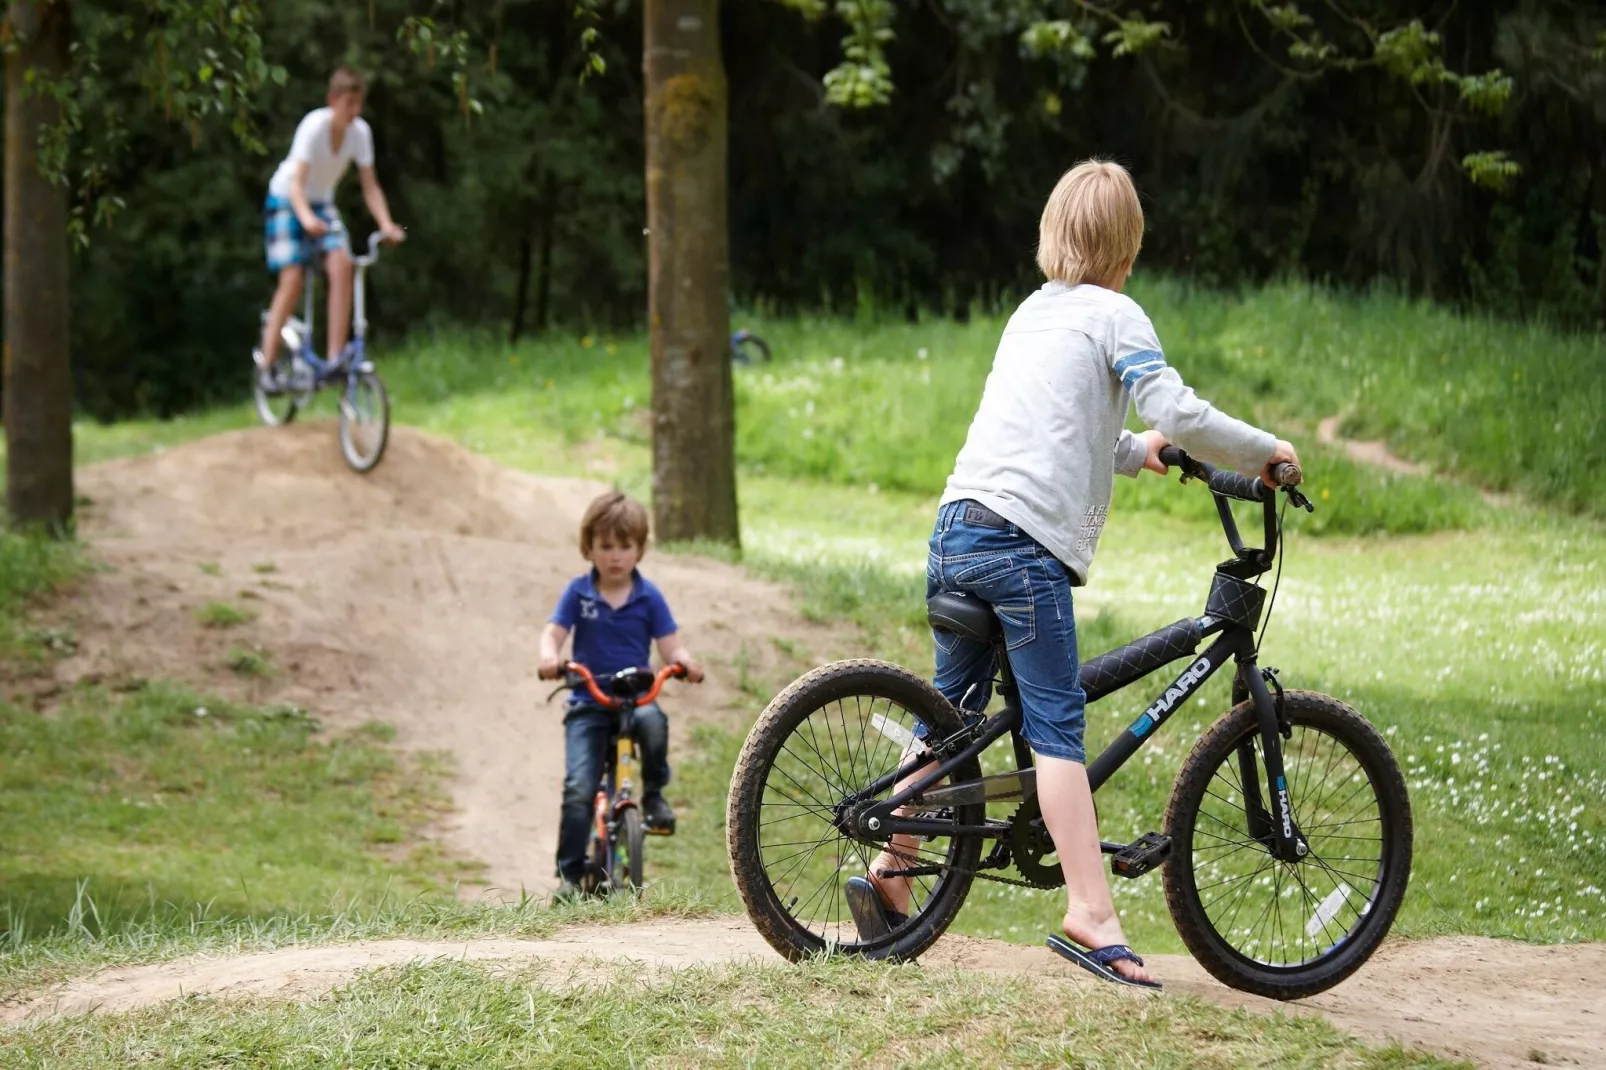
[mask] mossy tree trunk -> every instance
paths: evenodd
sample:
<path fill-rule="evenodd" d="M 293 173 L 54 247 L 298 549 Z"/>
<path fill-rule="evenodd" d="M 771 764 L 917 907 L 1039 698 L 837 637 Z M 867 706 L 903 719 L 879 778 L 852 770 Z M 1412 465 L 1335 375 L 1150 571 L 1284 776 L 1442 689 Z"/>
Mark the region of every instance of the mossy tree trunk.
<path fill-rule="evenodd" d="M 29 71 L 56 83 L 67 67 L 71 27 L 67 0 L 11 0 L 5 13 L 11 46 L 5 57 L 4 337 L 3 414 L 6 441 L 7 511 L 12 523 L 66 532 L 74 504 L 71 423 L 72 388 L 69 355 L 69 254 L 67 193 L 42 175 L 38 157 L 40 131 L 59 120 L 59 107 L 49 95 L 28 89 Z"/>
<path fill-rule="evenodd" d="M 645 0 L 644 48 L 649 287 L 648 308 L 652 372 L 654 513 L 657 536 L 664 541 L 703 538 L 737 544 L 738 531 L 735 477 L 734 402 L 729 344 L 729 259 L 727 189 L 727 88 L 720 50 L 718 0 Z"/>

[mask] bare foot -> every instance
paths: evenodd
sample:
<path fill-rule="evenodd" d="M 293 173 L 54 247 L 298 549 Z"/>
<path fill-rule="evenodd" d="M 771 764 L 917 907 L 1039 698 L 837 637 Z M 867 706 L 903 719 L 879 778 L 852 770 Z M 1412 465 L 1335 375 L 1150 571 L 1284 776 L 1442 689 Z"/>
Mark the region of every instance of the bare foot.
<path fill-rule="evenodd" d="M 889 850 L 883 850 L 870 864 L 868 876 L 878 893 L 884 905 L 907 916 L 911 914 L 912 894 L 909 877 L 882 877 L 883 872 L 900 870 L 911 864 Z"/>
<path fill-rule="evenodd" d="M 1067 937 L 1089 950 L 1093 950 L 1112 945 L 1123 945 L 1127 943 L 1119 918 L 1113 912 L 1102 918 L 1096 918 L 1089 912 L 1072 909 L 1067 911 L 1062 922 L 1062 929 Z M 1130 960 L 1120 959 L 1109 964 L 1109 968 L 1127 979 L 1142 981 L 1157 981 L 1156 977 L 1145 968 Z"/>

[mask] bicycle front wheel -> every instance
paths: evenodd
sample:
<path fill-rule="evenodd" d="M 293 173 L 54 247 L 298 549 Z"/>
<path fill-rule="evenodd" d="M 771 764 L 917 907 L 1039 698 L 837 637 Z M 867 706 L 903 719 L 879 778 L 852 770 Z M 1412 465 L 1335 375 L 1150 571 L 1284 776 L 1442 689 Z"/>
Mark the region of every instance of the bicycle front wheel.
<path fill-rule="evenodd" d="M 638 892 L 645 887 L 645 833 L 640 811 L 632 804 L 625 809 L 618 826 L 618 840 L 615 851 L 615 871 L 612 882 L 614 889 L 627 888 Z"/>
<path fill-rule="evenodd" d="M 1266 779 L 1258 717 L 1250 701 L 1233 708 L 1200 739 L 1180 770 L 1167 811 L 1166 828 L 1174 846 L 1164 874 L 1169 911 L 1188 950 L 1217 979 L 1234 988 L 1277 999 L 1298 999 L 1326 990 L 1350 975 L 1370 957 L 1391 927 L 1406 890 L 1411 862 L 1413 827 L 1405 780 L 1383 737 L 1357 712 L 1330 696 L 1291 690 L 1286 693 L 1286 714 L 1292 733 L 1283 743 L 1284 778 L 1297 834 L 1308 845 L 1308 854 L 1291 864 L 1271 855 L 1273 815 L 1280 812 Z"/>
<path fill-rule="evenodd" d="M 347 462 L 356 472 L 371 471 L 382 459 L 388 439 L 389 413 L 387 392 L 376 373 L 364 371 L 349 379 L 339 404 L 340 419 L 339 430 L 341 450 Z"/>
<path fill-rule="evenodd" d="M 284 386 L 271 392 L 263 388 L 259 371 L 253 365 L 252 374 L 254 403 L 260 422 L 267 427 L 290 425 L 306 400 L 305 396 L 292 392 Z"/>
<path fill-rule="evenodd" d="M 910 881 L 912 897 L 909 919 L 878 938 L 862 937 L 853 922 L 843 887 L 849 878 L 863 875 L 888 843 L 856 838 L 844 832 L 849 797 L 868 803 L 867 788 L 907 765 L 924 747 L 913 734 L 922 722 L 936 741 L 961 730 L 959 714 L 930 684 L 897 666 L 879 661 L 857 660 L 827 664 L 804 675 L 775 698 L 754 725 L 740 754 L 729 793 L 727 829 L 734 879 L 749 916 L 772 947 L 791 961 L 829 949 L 874 959 L 913 960 L 947 929 L 966 897 L 978 863 L 981 839 L 973 835 L 937 835 L 894 844 Z M 986 807 L 974 804 L 920 814 L 929 820 L 982 825 Z M 973 759 L 955 772 L 960 781 L 980 778 L 980 764 Z M 890 785 L 872 797 L 884 800 L 894 793 Z"/>

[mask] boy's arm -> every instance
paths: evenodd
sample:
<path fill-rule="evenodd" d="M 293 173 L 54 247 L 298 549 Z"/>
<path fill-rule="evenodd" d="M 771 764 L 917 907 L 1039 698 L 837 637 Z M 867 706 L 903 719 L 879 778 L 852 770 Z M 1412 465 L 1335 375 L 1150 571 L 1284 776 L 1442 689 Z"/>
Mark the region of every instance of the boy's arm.
<path fill-rule="evenodd" d="M 362 194 L 366 205 L 386 240 L 397 242 L 404 240 L 406 234 L 393 220 L 390 215 L 386 198 L 373 166 L 358 166 Z"/>
<path fill-rule="evenodd" d="M 703 670 L 680 640 L 678 632 L 672 632 L 657 639 L 657 647 L 661 660 L 667 664 L 679 664 L 685 667 L 687 672 L 686 678 L 693 683 L 701 682 L 704 677 Z"/>
<path fill-rule="evenodd" d="M 1118 438 L 1115 451 L 1115 470 L 1117 474 L 1135 478 L 1144 468 L 1164 476 L 1169 469 L 1159 459 L 1159 451 L 1169 444 L 1164 435 L 1151 429 L 1138 434 L 1123 429 Z"/>
<path fill-rule="evenodd" d="M 291 176 L 290 197 L 292 209 L 307 233 L 313 237 L 321 236 L 328 230 L 327 224 L 313 212 L 305 194 L 305 180 L 310 166 L 305 160 L 297 162 Z"/>
<path fill-rule="evenodd" d="M 1273 435 L 1219 411 L 1195 393 L 1165 361 L 1151 323 L 1141 312 L 1116 314 L 1109 352 L 1112 369 L 1131 395 L 1140 418 L 1165 438 L 1201 460 L 1226 464 L 1242 472 L 1263 472 L 1283 446 Z"/>
<path fill-rule="evenodd" d="M 555 679 L 562 675 L 563 662 L 561 653 L 569 632 L 568 628 L 554 622 L 548 622 L 543 629 L 540 640 L 540 664 L 537 675 L 544 679 Z"/>

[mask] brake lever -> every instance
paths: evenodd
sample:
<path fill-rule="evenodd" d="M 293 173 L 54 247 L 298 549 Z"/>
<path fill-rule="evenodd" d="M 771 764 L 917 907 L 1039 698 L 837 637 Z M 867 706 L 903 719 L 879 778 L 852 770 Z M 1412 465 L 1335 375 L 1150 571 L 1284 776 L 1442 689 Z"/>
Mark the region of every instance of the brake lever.
<path fill-rule="evenodd" d="M 1294 487 L 1285 488 L 1289 501 L 1297 508 L 1302 508 L 1309 513 L 1314 513 L 1314 504 L 1301 492 Z"/>
<path fill-rule="evenodd" d="M 559 686 L 549 693 L 546 703 L 550 703 L 560 692 L 570 689 L 567 683 L 560 683 Z"/>

